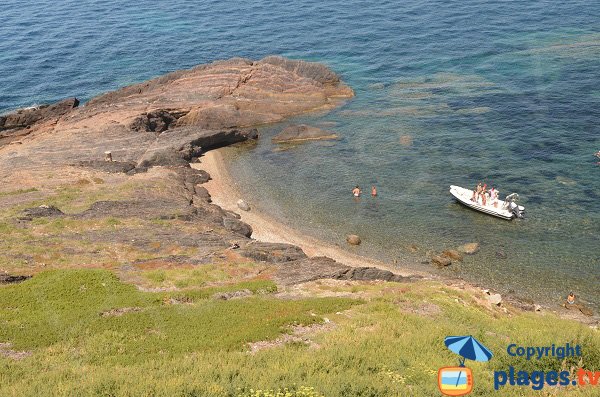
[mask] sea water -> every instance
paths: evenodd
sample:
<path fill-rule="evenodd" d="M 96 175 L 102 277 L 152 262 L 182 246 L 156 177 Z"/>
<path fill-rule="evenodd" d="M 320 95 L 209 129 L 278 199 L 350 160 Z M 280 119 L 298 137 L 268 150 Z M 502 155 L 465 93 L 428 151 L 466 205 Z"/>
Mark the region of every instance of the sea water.
<path fill-rule="evenodd" d="M 555 304 L 571 290 L 597 308 L 600 303 L 600 169 L 593 155 L 600 147 L 600 2 L 510 1 L 314 1 L 194 2 L 104 1 L 3 1 L 0 29 L 0 112 L 74 96 L 84 100 L 103 92 L 169 72 L 218 59 L 240 56 L 255 59 L 272 54 L 326 63 L 355 90 L 356 97 L 330 113 L 321 113 L 262 128 L 258 144 L 231 150 L 231 173 L 241 181 L 241 191 L 257 208 L 297 228 L 343 247 L 346 233 L 360 234 L 364 243 L 354 251 L 406 266 L 458 277 L 519 296 Z M 503 196 L 517 191 L 526 210 L 527 219 L 508 222 L 475 212 L 456 204 L 448 192 L 450 183 L 472 188 L 479 180 L 497 187 Z M 338 133 L 340 140 L 283 147 L 271 143 L 269 139 L 290 123 L 308 123 Z M 481 252 L 440 271 L 424 261 L 432 254 L 469 242 L 479 242 Z M 356 202 L 349 191 L 358 184 L 367 193 Z M 379 197 L 369 197 L 370 185 L 377 185 Z"/>

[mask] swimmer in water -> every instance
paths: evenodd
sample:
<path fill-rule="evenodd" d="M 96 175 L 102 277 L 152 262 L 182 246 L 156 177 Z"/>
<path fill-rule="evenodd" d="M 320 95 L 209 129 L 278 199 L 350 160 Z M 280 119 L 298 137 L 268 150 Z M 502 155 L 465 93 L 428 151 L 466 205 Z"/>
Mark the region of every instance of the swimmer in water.
<path fill-rule="evenodd" d="M 359 186 L 360 185 L 356 185 L 356 186 L 352 191 L 353 196 L 355 197 L 359 197 L 362 192 Z"/>
<path fill-rule="evenodd" d="M 371 195 L 374 197 L 378 196 L 377 195 L 377 191 L 375 186 L 373 185 L 371 188 Z"/>

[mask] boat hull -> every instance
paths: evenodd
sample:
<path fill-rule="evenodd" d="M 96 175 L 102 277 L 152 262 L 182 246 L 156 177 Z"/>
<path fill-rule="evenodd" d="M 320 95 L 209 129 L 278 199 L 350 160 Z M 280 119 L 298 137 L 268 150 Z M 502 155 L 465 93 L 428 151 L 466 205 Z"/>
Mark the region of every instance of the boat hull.
<path fill-rule="evenodd" d="M 483 205 L 477 202 L 470 201 L 474 191 L 457 186 L 452 185 L 450 188 L 450 192 L 456 199 L 460 203 L 474 210 L 506 220 L 511 220 L 516 217 L 513 212 L 505 209 L 505 202 L 499 199 L 497 207 L 489 205 Z"/>

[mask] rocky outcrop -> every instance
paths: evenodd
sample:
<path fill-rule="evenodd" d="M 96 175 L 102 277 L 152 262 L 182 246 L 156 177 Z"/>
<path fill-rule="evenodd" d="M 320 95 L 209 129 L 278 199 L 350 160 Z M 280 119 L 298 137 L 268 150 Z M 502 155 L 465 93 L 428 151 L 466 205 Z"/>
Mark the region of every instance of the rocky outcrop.
<path fill-rule="evenodd" d="M 325 140 L 336 139 L 338 138 L 337 134 L 315 127 L 302 124 L 300 125 L 294 125 L 284 128 L 279 134 L 272 138 L 272 141 L 276 143 L 295 143 L 313 140 Z"/>
<path fill-rule="evenodd" d="M 52 217 L 61 216 L 65 214 L 59 209 L 54 206 L 45 205 L 41 205 L 37 207 L 30 208 L 23 210 L 23 215 L 18 219 L 23 220 L 32 220 L 33 218 Z"/>
<path fill-rule="evenodd" d="M 106 250 L 97 247 L 122 247 L 133 259 L 124 254 L 119 260 L 121 266 L 195 265 L 230 259 L 263 262 L 287 272 L 286 282 L 323 278 L 346 280 L 377 280 L 400 281 L 405 279 L 388 271 L 372 268 L 352 268 L 327 258 L 308 258 L 301 248 L 293 245 L 260 242 L 251 239 L 252 227 L 240 220 L 238 214 L 226 211 L 211 203 L 210 194 L 202 185 L 211 178 L 206 172 L 190 168 L 189 164 L 208 150 L 259 138 L 255 125 L 282 121 L 288 117 L 310 111 L 331 109 L 354 94 L 330 68 L 318 64 L 275 57 L 268 57 L 260 61 L 235 58 L 176 72 L 96 97 L 79 109 L 74 99 L 54 105 L 14 113 L 0 118 L 0 134 L 11 131 L 10 140 L 0 138 L 0 183 L 4 186 L 22 186 L 23 181 L 43 188 L 35 191 L 42 195 L 76 185 L 68 195 L 86 191 L 88 195 L 73 201 L 74 207 L 87 205 L 75 213 L 64 214 L 53 207 L 29 209 L 22 215 L 28 219 L 40 216 L 62 216 L 86 225 L 90 219 L 99 228 L 64 229 L 58 237 L 67 247 L 69 241 L 81 242 L 65 248 L 61 254 L 78 254 L 101 263 Z M 331 138 L 333 134 L 313 127 L 297 126 L 286 139 L 314 139 Z M 250 210 L 248 203 L 240 202 L 241 210 Z M 25 261 L 35 266 L 35 258 L 26 257 Z M 136 261 L 137 252 L 144 257 L 143 263 Z M 110 152 L 111 161 L 104 161 L 105 152 Z M 28 222 L 20 222 L 20 227 L 29 228 Z M 50 238 L 35 242 L 42 245 Z"/>
<path fill-rule="evenodd" d="M 223 224 L 226 229 L 235 233 L 240 234 L 248 238 L 252 236 L 253 231 L 251 226 L 235 218 L 225 217 L 223 220 Z"/>
<path fill-rule="evenodd" d="M 279 282 L 286 285 L 291 285 L 321 279 L 349 280 L 372 281 L 408 282 L 414 280 L 414 277 L 404 277 L 396 274 L 389 271 L 373 267 L 351 267 L 340 263 L 330 258 L 324 257 L 314 257 L 279 263 L 276 275 Z"/>
<path fill-rule="evenodd" d="M 296 261 L 307 257 L 300 247 L 294 245 L 281 243 L 269 243 L 256 241 L 250 244 L 247 244 L 244 248 L 240 250 L 240 254 L 245 257 L 261 262 L 276 263 L 280 263 Z"/>
<path fill-rule="evenodd" d="M 87 161 L 82 161 L 76 164 L 81 167 L 85 167 L 109 173 L 127 173 L 131 171 L 136 168 L 136 164 L 132 162 L 109 161 L 99 160 L 89 160 Z"/>
<path fill-rule="evenodd" d="M 30 278 L 31 278 L 31 276 L 21 275 L 12 275 L 4 273 L 5 274 L 0 274 L 0 284 L 9 284 L 18 283 L 26 280 Z"/>
<path fill-rule="evenodd" d="M 21 109 L 5 116 L 0 116 L 0 130 L 28 128 L 39 122 L 58 118 L 68 113 L 79 105 L 79 100 L 76 98 L 70 98 L 53 104 Z"/>

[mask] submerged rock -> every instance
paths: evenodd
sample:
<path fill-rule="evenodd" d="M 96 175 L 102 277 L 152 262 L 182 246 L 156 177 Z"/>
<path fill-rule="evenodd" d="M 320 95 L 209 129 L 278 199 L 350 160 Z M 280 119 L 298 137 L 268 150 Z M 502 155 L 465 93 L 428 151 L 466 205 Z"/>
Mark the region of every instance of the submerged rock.
<path fill-rule="evenodd" d="M 468 243 L 463 245 L 458 248 L 458 251 L 462 252 L 468 255 L 472 255 L 478 252 L 480 248 L 480 247 L 479 243 Z"/>
<path fill-rule="evenodd" d="M 463 259 L 463 255 L 462 257 L 461 253 L 456 250 L 446 250 L 442 252 L 442 256 L 443 256 L 452 260 L 462 261 Z"/>
<path fill-rule="evenodd" d="M 450 259 L 446 257 L 438 255 L 435 255 L 431 257 L 431 261 L 433 265 L 434 264 L 440 267 L 445 267 L 451 265 L 452 263 Z"/>
<path fill-rule="evenodd" d="M 361 240 L 359 236 L 357 235 L 352 234 L 347 236 L 346 241 L 351 245 L 359 245 L 361 244 Z"/>
<path fill-rule="evenodd" d="M 250 211 L 251 208 L 250 207 L 243 199 L 239 199 L 237 202 L 237 207 L 244 211 Z"/>
<path fill-rule="evenodd" d="M 292 125 L 285 128 L 276 136 L 271 140 L 276 143 L 284 143 L 299 142 L 311 140 L 329 140 L 338 138 L 337 134 L 315 127 L 302 124 L 300 125 Z"/>

